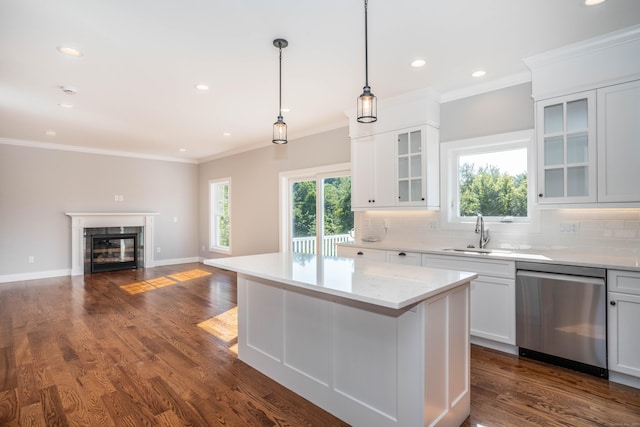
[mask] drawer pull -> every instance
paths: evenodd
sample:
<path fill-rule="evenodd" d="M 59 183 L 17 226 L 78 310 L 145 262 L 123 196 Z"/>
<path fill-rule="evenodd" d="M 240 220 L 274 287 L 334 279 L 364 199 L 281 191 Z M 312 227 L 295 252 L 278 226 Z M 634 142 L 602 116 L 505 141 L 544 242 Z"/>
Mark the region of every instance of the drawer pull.
<path fill-rule="evenodd" d="M 400 256 L 406 256 L 406 253 L 405 252 L 401 252 L 397 255 Z"/>
<path fill-rule="evenodd" d="M 357 254 L 358 255 L 364 255 L 362 251 L 358 251 Z"/>

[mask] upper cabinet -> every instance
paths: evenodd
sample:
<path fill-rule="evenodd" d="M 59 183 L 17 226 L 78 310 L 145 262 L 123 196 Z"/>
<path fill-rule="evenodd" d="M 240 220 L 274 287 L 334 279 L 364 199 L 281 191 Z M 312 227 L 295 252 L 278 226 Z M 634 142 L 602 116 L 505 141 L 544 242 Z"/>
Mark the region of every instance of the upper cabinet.
<path fill-rule="evenodd" d="M 640 202 L 640 133 L 640 80 L 604 88 L 597 90 L 598 116 L 598 202 Z"/>
<path fill-rule="evenodd" d="M 592 207 L 611 207 L 640 206 L 640 190 L 637 184 L 640 180 L 640 63 L 640 24 L 610 34 L 525 59 L 532 73 L 533 96 L 536 102 L 536 128 L 538 151 L 538 175 L 537 184 L 538 202 L 542 205 L 566 205 Z"/>
<path fill-rule="evenodd" d="M 388 209 L 439 209 L 439 96 L 431 91 L 419 91 L 410 94 L 382 101 L 378 105 L 378 121 L 372 124 L 358 124 L 352 112 L 347 113 L 350 117 L 351 155 L 352 171 L 352 210 Z"/>
<path fill-rule="evenodd" d="M 538 202 L 542 204 L 547 203 L 587 203 L 596 201 L 596 118 L 595 93 L 588 92 L 569 96 L 545 100 L 537 103 L 538 167 Z"/>

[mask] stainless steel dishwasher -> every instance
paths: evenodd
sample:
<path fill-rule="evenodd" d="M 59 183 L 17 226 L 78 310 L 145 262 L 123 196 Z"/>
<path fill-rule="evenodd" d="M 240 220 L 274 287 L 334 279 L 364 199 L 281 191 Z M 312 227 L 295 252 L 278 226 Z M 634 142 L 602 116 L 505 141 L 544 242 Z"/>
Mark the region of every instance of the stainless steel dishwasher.
<path fill-rule="evenodd" d="M 608 379 L 606 347 L 606 273 L 604 269 L 529 262 L 516 262 L 516 342 L 520 355 L 584 372 Z"/>

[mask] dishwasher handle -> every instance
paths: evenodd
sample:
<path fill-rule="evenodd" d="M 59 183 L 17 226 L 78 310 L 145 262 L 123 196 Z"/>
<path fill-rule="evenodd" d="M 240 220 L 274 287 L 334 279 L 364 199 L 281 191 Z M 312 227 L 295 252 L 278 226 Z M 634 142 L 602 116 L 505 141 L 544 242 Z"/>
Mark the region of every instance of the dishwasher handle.
<path fill-rule="evenodd" d="M 575 282 L 587 284 L 598 285 L 605 286 L 605 280 L 601 278 L 568 275 L 552 273 L 546 273 L 530 271 L 519 270 L 516 274 L 517 277 L 529 277 L 543 279 L 547 279 L 561 281 Z"/>

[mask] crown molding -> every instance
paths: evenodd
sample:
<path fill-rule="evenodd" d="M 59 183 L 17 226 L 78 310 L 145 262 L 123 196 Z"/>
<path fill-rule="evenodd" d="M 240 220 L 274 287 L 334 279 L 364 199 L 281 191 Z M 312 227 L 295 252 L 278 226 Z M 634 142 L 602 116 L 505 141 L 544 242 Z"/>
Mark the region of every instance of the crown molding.
<path fill-rule="evenodd" d="M 441 103 L 449 102 L 494 91 L 521 84 L 531 82 L 531 72 L 527 71 L 500 78 L 491 80 L 444 93 L 441 97 Z"/>

